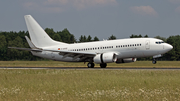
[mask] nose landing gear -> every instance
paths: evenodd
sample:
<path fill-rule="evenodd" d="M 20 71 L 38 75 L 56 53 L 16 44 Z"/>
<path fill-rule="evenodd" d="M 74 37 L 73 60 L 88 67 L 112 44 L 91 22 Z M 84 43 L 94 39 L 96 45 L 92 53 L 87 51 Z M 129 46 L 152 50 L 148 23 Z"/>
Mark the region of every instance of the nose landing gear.
<path fill-rule="evenodd" d="M 153 56 L 153 58 L 152 63 L 155 64 L 157 63 L 155 59 L 156 58 L 162 57 L 162 54 L 160 54 Z"/>

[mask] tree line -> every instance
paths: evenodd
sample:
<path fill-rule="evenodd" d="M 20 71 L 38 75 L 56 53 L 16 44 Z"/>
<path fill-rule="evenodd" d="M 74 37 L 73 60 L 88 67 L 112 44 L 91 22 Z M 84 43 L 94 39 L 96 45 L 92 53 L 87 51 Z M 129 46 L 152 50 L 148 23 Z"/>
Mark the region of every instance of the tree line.
<path fill-rule="evenodd" d="M 28 36 L 29 37 L 28 31 L 23 31 L 15 32 L 11 31 L 9 32 L 0 32 L 0 61 L 4 61 L 21 60 L 28 60 L 32 61 L 41 60 L 45 60 L 47 59 L 40 58 L 32 55 L 31 52 L 26 51 L 22 51 L 14 49 L 9 49 L 6 47 L 20 47 L 29 48 L 29 46 L 24 36 Z M 99 41 L 99 38 L 95 36 L 93 39 L 90 35 L 89 36 L 81 35 L 79 38 L 79 40 L 76 39 L 74 35 L 69 32 L 68 29 L 63 29 L 65 30 L 55 32 L 52 28 L 46 28 L 45 31 L 51 38 L 57 41 L 59 41 L 67 43 L 77 43 L 86 42 Z M 178 35 L 174 36 L 171 36 L 168 38 L 157 36 L 155 38 L 161 39 L 165 42 L 169 43 L 169 44 L 173 45 L 174 48 L 169 52 L 164 55 L 160 60 L 180 60 L 180 36 Z M 131 38 L 148 37 L 148 35 L 143 36 L 141 35 L 135 35 L 133 34 L 129 37 Z M 152 58 L 153 57 L 150 57 L 146 58 L 140 58 L 137 60 L 151 60 Z M 108 38 L 108 40 L 112 40 L 116 39 L 116 36 L 112 35 Z"/>

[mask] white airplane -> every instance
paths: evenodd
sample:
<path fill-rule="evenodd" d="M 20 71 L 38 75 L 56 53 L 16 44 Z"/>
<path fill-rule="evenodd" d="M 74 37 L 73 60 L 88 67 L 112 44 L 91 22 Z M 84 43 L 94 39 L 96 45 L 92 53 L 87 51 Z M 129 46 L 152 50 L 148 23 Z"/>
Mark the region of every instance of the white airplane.
<path fill-rule="evenodd" d="M 35 20 L 31 15 L 25 15 L 25 19 L 26 23 L 30 36 L 31 40 L 26 36 L 25 37 L 28 43 L 31 48 L 8 47 L 11 48 L 30 51 L 33 55 L 40 57 L 58 61 L 75 62 L 90 62 L 87 64 L 88 68 L 92 68 L 94 67 L 94 63 L 99 64 L 101 68 L 106 68 L 108 62 L 109 63 L 124 63 L 135 62 L 137 58 L 154 56 L 153 57 L 153 61 L 154 65 L 156 62 L 155 58 L 161 57 L 162 55 L 163 54 L 169 51 L 173 48 L 170 44 L 164 43 L 162 40 L 153 38 L 133 38 L 125 39 L 113 40 L 109 40 L 93 42 L 79 43 L 69 44 L 61 42 L 58 42 L 50 38 L 48 35 L 42 28 Z"/>

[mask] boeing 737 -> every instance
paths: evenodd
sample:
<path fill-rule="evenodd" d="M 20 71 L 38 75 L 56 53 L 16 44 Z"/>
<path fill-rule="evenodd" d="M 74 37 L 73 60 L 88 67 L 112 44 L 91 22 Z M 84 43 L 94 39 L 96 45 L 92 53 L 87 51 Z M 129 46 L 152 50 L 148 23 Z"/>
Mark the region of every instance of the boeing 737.
<path fill-rule="evenodd" d="M 10 48 L 29 51 L 34 55 L 40 57 L 58 61 L 73 62 L 88 62 L 87 66 L 89 67 L 87 68 L 94 68 L 94 63 L 99 64 L 101 68 L 106 68 L 107 64 L 108 63 L 112 63 L 114 62 L 118 64 L 121 63 L 126 63 L 135 62 L 137 58 L 146 57 L 153 57 L 153 61 L 152 61 L 155 65 L 156 61 L 155 58 L 161 57 L 164 54 L 169 51 L 173 48 L 170 44 L 166 43 L 159 39 L 151 38 L 131 38 L 127 39 L 109 40 L 92 42 L 78 43 L 69 44 L 61 42 L 56 41 L 50 38 L 48 35 L 42 28 L 35 20 L 31 15 L 25 15 L 25 20 L 30 37 L 30 40 L 26 35 L 25 37 L 30 47 L 31 48 L 28 48 L 8 47 Z"/>

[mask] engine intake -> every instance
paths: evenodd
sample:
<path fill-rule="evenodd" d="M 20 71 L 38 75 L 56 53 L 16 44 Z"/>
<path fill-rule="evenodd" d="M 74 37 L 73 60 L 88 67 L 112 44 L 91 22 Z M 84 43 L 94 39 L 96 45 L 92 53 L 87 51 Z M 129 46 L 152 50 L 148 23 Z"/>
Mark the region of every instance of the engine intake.
<path fill-rule="evenodd" d="M 117 60 L 117 55 L 115 53 L 111 52 L 107 53 L 98 54 L 96 55 L 93 60 L 95 61 L 93 62 L 97 64 L 106 63 L 110 63 L 118 61 Z"/>

